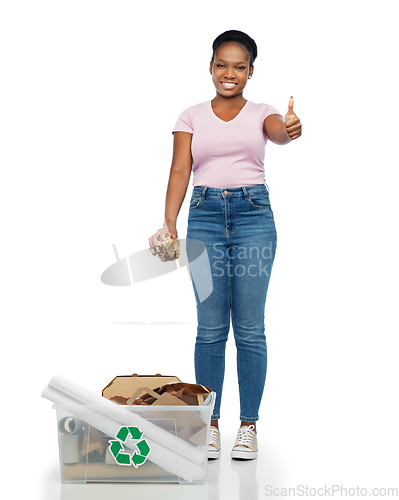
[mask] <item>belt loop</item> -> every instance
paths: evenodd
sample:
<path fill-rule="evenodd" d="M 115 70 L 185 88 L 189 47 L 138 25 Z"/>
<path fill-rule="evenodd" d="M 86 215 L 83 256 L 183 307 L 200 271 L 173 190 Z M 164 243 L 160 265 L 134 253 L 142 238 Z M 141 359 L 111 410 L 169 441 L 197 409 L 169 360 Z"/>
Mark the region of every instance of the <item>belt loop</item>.
<path fill-rule="evenodd" d="M 245 187 L 246 186 L 242 186 L 242 189 L 244 194 L 245 200 L 247 200 L 249 196 Z"/>
<path fill-rule="evenodd" d="M 265 184 L 266 188 L 268 193 L 269 193 L 269 188 L 266 182 Z"/>
<path fill-rule="evenodd" d="M 207 186 L 204 186 L 202 190 L 201 195 L 202 200 L 206 199 L 205 198 L 205 194 L 207 189 Z"/>

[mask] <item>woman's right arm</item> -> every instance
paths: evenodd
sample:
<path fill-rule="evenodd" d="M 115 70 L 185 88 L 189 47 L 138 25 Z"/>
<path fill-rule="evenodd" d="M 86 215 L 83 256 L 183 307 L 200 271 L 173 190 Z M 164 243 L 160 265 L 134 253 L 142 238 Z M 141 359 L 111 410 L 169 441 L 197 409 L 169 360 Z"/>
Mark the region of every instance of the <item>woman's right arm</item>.
<path fill-rule="evenodd" d="M 156 255 L 158 247 L 165 241 L 169 234 L 172 238 L 178 238 L 176 227 L 177 217 L 184 199 L 191 174 L 192 162 L 191 148 L 192 134 L 187 132 L 175 132 L 174 137 L 172 162 L 166 196 L 165 207 L 165 217 L 163 227 L 149 238 L 149 243 L 150 249 L 154 255 Z"/>
<path fill-rule="evenodd" d="M 169 180 L 167 188 L 165 206 L 165 217 L 164 226 L 166 222 L 171 237 L 177 238 L 177 231 L 176 229 L 177 217 L 185 197 L 191 174 L 192 166 L 191 144 L 192 140 L 192 134 L 187 132 L 174 132 L 174 138 L 172 164 L 171 166 Z"/>

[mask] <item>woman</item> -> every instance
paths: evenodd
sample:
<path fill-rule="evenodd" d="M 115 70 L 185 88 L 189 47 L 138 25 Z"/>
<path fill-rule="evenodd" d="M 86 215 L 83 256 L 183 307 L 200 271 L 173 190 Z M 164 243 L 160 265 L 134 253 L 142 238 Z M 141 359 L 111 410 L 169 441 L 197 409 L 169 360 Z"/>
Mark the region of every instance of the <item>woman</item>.
<path fill-rule="evenodd" d="M 284 119 L 276 109 L 264 103 L 257 104 L 244 98 L 243 91 L 254 70 L 253 64 L 257 54 L 257 47 L 253 39 L 241 31 L 231 30 L 220 34 L 213 43 L 213 53 L 209 68 L 216 91 L 214 99 L 188 108 L 182 112 L 173 131 L 174 137 L 173 157 L 166 197 L 164 226 L 148 240 L 153 253 L 166 237 L 177 238 L 176 219 L 185 196 L 192 169 L 194 174 L 187 230 L 187 254 L 190 240 L 199 240 L 205 244 L 212 272 L 213 290 L 208 298 L 200 302 L 196 290 L 198 327 L 195 349 L 195 364 L 196 382 L 212 388 L 217 394 L 214 412 L 211 418 L 209 458 L 218 458 L 221 449 L 218 425 L 225 367 L 225 349 L 231 319 L 237 351 L 237 366 L 240 398 L 241 424 L 232 453 L 232 458 L 254 459 L 257 455 L 256 423 L 266 377 L 267 353 L 264 329 L 264 315 L 266 296 L 276 249 L 277 236 L 264 171 L 265 146 L 268 139 L 277 144 L 287 144 L 301 135 L 302 129 L 300 121 L 293 111 L 293 98 L 289 102 L 289 109 Z"/>

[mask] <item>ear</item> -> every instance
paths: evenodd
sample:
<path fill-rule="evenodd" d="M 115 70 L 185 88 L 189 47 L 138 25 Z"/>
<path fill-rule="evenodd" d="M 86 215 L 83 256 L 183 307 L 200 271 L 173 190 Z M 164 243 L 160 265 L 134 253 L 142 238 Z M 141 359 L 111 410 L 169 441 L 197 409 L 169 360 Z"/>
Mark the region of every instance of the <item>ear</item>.
<path fill-rule="evenodd" d="M 252 65 L 249 72 L 249 77 L 253 77 L 252 76 L 254 69 L 254 65 Z"/>
<path fill-rule="evenodd" d="M 213 63 L 211 59 L 210 64 L 209 70 L 211 75 L 212 75 L 212 71 Z"/>

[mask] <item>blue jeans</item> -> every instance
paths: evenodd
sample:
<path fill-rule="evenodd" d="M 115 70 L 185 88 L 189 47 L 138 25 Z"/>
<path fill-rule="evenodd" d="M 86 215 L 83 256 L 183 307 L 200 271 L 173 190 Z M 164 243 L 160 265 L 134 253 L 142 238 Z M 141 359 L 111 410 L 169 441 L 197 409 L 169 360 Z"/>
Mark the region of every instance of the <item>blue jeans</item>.
<path fill-rule="evenodd" d="M 237 366 L 240 401 L 240 417 L 241 421 L 256 422 L 259 418 L 258 413 L 266 380 L 267 354 L 264 320 L 266 296 L 276 250 L 277 236 L 268 190 L 265 184 L 223 189 L 203 186 L 194 186 L 190 203 L 187 232 L 187 244 L 191 238 L 205 243 L 212 272 L 213 290 L 209 297 L 200 303 L 194 281 L 193 286 L 197 302 L 197 316 L 198 324 L 195 348 L 195 366 L 196 382 L 209 387 L 217 394 L 212 420 L 219 419 L 225 368 L 225 349 L 230 327 L 230 315 L 237 352 Z M 186 251 L 190 261 L 189 244 Z"/>

